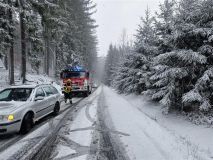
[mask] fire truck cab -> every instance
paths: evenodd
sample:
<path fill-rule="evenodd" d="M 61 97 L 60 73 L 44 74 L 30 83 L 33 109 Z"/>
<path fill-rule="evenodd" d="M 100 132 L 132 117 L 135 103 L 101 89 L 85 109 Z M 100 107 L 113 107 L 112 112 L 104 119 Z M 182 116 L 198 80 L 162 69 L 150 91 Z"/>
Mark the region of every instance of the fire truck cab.
<path fill-rule="evenodd" d="M 82 95 L 84 96 L 88 96 L 92 91 L 92 83 L 90 78 L 90 74 L 89 71 L 84 70 L 83 67 L 77 66 L 72 66 L 67 68 L 61 72 L 60 76 L 62 80 L 62 92 L 63 90 L 65 85 L 68 79 L 70 79 L 72 83 L 72 90 L 71 92 L 72 96 Z"/>

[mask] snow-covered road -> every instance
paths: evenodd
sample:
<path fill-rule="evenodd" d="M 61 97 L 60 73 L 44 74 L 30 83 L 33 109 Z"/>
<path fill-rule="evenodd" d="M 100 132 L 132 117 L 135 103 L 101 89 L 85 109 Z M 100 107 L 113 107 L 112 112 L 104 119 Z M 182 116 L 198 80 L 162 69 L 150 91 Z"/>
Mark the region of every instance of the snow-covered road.
<path fill-rule="evenodd" d="M 131 136 L 121 136 L 120 138 L 123 144 L 126 148 L 127 154 L 129 155 L 130 159 L 145 160 L 196 160 L 196 159 L 203 160 L 211 159 L 208 154 L 204 151 L 198 149 L 200 148 L 195 148 L 190 145 L 191 142 L 186 143 L 182 141 L 182 137 L 175 136 L 170 132 L 160 125 L 153 119 L 152 119 L 131 105 L 127 100 L 120 96 L 110 89 L 104 86 L 104 92 L 106 99 L 106 105 L 108 106 L 109 112 L 112 118 L 112 120 L 116 129 L 129 134 Z"/>
<path fill-rule="evenodd" d="M 97 113 L 96 115 L 98 98 L 99 97 L 101 90 L 101 88 L 99 88 L 89 97 L 82 101 L 79 105 L 82 109 L 78 111 L 76 115 L 70 115 L 70 118 L 64 126 L 60 131 L 57 138 L 56 143 L 57 144 L 52 154 L 51 158 L 55 160 L 70 159 L 80 160 L 83 159 L 87 159 L 87 157 L 90 153 L 90 145 L 92 141 L 94 127 L 97 119 Z"/>
<path fill-rule="evenodd" d="M 159 122 L 161 122 L 148 114 L 142 110 L 144 108 L 136 107 L 133 101 L 122 95 L 117 94 L 115 91 L 105 86 L 101 86 L 88 97 L 82 100 L 69 110 L 69 106 L 64 105 L 62 108 L 62 114 L 45 122 L 40 124 L 28 135 L 19 139 L 18 137 L 13 137 L 9 140 L 5 139 L 0 141 L 0 148 L 5 145 L 0 153 L 0 160 L 11 159 L 31 159 L 30 157 L 41 160 L 51 159 L 56 160 L 212 160 L 212 150 L 208 150 L 203 147 L 204 141 L 201 146 L 193 145 L 193 142 L 182 136 L 180 133 L 173 130 L 173 132 Z M 54 134 L 53 141 L 47 141 L 48 137 L 55 131 L 54 127 L 59 129 Z M 48 148 L 47 155 L 42 157 L 42 154 L 47 150 L 43 150 L 43 148 Z M 7 148 L 7 143 L 14 143 L 14 144 Z M 149 104 L 140 102 L 141 105 L 145 105 L 149 106 Z M 41 155 L 35 158 L 34 157 L 35 153 Z M 77 98 L 75 102 L 80 101 Z"/>
<path fill-rule="evenodd" d="M 70 118 L 70 119 L 59 132 L 51 158 L 55 160 L 134 160 L 211 160 L 211 154 L 206 151 L 201 149 L 198 147 L 192 147 L 191 142 L 183 141 L 183 137 L 179 137 L 173 134 L 163 127 L 156 121 L 139 110 L 121 96 L 108 87 L 102 86 L 97 89 L 91 96 L 80 103 L 81 108 L 74 117 Z"/>

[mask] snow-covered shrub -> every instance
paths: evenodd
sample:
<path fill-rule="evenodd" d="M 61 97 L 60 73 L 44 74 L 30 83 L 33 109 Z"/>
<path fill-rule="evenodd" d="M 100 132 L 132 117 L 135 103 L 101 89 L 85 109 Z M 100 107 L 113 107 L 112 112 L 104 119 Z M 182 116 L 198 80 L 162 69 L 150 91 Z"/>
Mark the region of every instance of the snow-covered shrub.
<path fill-rule="evenodd" d="M 185 113 L 186 119 L 193 123 L 197 125 L 202 125 L 213 126 L 213 113 L 212 111 L 210 112 L 195 112 Z"/>

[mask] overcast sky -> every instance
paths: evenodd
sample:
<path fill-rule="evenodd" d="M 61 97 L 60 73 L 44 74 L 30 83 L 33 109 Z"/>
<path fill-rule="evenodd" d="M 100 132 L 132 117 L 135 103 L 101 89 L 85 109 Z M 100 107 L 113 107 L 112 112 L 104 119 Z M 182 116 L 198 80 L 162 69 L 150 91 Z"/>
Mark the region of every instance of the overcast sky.
<path fill-rule="evenodd" d="M 139 23 L 140 25 L 140 17 L 143 16 L 147 6 L 152 10 L 152 13 L 157 10 L 158 10 L 159 3 L 165 1 L 163 0 L 94 0 L 94 1 L 97 5 L 97 12 L 94 16 L 99 26 L 97 29 L 97 34 L 99 43 L 98 48 L 98 52 L 99 56 L 105 56 L 107 53 L 108 48 L 110 43 L 117 44 L 118 44 L 123 30 L 126 29 L 128 35 L 132 40 L 136 32 L 135 32 Z"/>

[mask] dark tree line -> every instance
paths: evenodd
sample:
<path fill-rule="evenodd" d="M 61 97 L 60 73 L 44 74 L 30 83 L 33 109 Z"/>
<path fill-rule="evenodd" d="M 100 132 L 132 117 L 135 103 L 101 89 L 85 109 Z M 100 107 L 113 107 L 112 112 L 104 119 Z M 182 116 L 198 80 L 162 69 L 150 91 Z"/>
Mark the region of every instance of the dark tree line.
<path fill-rule="evenodd" d="M 45 74 L 50 75 L 50 67 L 53 72 L 54 76 L 57 76 L 61 69 L 70 64 L 78 63 L 84 66 L 88 69 L 93 69 L 96 58 L 97 57 L 95 28 L 97 27 L 93 18 L 92 15 L 95 11 L 95 4 L 93 4 L 92 0 L 0 0 L 0 55 L 4 60 L 6 67 L 9 71 L 10 84 L 14 84 L 14 61 L 17 61 L 13 57 L 17 55 L 17 51 L 15 48 L 15 44 L 20 44 L 21 60 L 21 64 L 20 68 L 22 82 L 25 83 L 28 63 L 31 65 L 32 70 L 38 73 L 42 67 Z"/>

